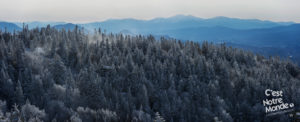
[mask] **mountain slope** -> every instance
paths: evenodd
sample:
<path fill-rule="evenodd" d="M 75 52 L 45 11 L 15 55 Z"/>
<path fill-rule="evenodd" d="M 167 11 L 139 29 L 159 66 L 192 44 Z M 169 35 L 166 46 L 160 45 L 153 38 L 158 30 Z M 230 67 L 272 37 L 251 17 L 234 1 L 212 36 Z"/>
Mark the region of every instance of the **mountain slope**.
<path fill-rule="evenodd" d="M 73 30 L 76 26 L 80 27 L 78 25 L 70 23 L 66 23 L 68 24 L 62 24 L 54 25 L 53 27 L 57 29 L 62 29 L 69 30 Z"/>
<path fill-rule="evenodd" d="M 28 25 L 28 28 L 31 29 L 38 27 L 40 28 L 45 27 L 48 25 L 55 26 L 56 25 L 63 24 L 67 24 L 64 22 L 46 22 L 35 21 L 31 22 L 24 22 L 24 24 Z M 23 25 L 23 23 L 19 22 L 14 23 L 20 27 L 24 26 Z"/>
<path fill-rule="evenodd" d="M 275 47 L 293 45 L 299 45 L 300 37 L 299 32 L 300 34 L 300 24 L 291 24 L 293 25 L 268 28 L 260 29 L 240 30 L 224 27 L 205 27 L 191 28 L 177 29 L 158 32 L 156 32 L 156 34 L 160 33 L 161 34 L 166 34 L 172 37 L 184 40 L 188 40 L 201 41 L 205 40 L 218 42 L 219 41 L 229 41 L 233 43 L 241 44 L 245 44 L 255 46 L 273 46 Z"/>
<path fill-rule="evenodd" d="M 21 28 L 15 24 L 14 23 L 4 22 L 0 22 L 0 29 L 3 33 L 4 32 L 6 28 L 6 31 L 11 32 L 15 31 L 13 30 L 20 31 L 21 29 Z"/>

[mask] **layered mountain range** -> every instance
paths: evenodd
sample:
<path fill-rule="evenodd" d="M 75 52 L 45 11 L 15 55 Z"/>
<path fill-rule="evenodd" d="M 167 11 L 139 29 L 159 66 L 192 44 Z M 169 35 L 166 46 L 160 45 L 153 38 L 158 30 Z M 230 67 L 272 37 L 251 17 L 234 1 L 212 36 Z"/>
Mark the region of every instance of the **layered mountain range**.
<path fill-rule="evenodd" d="M 56 29 L 61 29 L 63 28 L 73 30 L 76 25 L 84 28 L 88 32 L 92 33 L 96 28 L 100 28 L 104 30 L 108 33 L 121 33 L 127 35 L 153 35 L 158 39 L 161 37 L 170 38 L 174 38 L 185 41 L 186 40 L 190 40 L 199 42 L 202 41 L 209 41 L 215 43 L 225 43 L 231 46 L 245 49 L 268 56 L 279 56 L 283 58 L 290 58 L 299 64 L 300 60 L 299 48 L 300 46 L 300 24 L 292 22 L 278 22 L 266 21 L 255 19 L 243 19 L 223 17 L 216 17 L 207 19 L 199 18 L 194 16 L 178 15 L 167 18 L 157 18 L 149 20 L 125 19 L 110 19 L 105 21 L 80 24 L 61 22 L 30 22 L 26 23 L 29 28 L 44 27 L 49 24 Z M 4 22 L 0 22 L 0 29 L 11 32 L 22 29 L 23 23 Z"/>

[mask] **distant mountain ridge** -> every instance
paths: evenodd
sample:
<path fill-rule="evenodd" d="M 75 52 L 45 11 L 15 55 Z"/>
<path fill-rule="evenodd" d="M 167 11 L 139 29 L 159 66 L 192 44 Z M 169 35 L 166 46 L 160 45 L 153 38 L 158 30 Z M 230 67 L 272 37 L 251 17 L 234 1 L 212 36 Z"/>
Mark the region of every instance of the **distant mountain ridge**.
<path fill-rule="evenodd" d="M 172 17 L 164 18 L 156 18 L 149 20 L 141 20 L 129 18 L 127 19 L 109 19 L 104 21 L 98 22 L 93 22 L 82 24 L 77 24 L 87 29 L 102 28 L 112 32 L 120 31 L 126 29 L 130 28 L 132 29 L 147 30 L 156 28 L 161 29 L 168 29 L 194 27 L 206 27 L 221 26 L 236 29 L 255 29 L 266 28 L 296 24 L 293 22 L 278 22 L 266 21 L 255 19 L 246 19 L 232 18 L 220 16 L 212 18 L 205 19 L 189 15 L 177 15 Z M 34 21 L 32 22 L 24 22 L 30 28 L 41 27 L 45 27 L 49 24 L 52 26 L 65 24 L 69 24 L 65 22 L 50 22 L 52 21 L 46 22 Z M 22 28 L 23 24 L 22 22 L 9 22 L 15 24 L 21 28 Z M 149 28 L 147 29 L 141 29 L 143 28 Z M 76 24 L 75 22 L 71 24 Z"/>
<path fill-rule="evenodd" d="M 155 28 L 155 31 L 160 30 L 165 30 L 178 29 L 196 27 L 210 27 L 221 26 L 230 28 L 235 29 L 242 29 L 240 30 L 249 29 L 258 29 L 276 27 L 281 26 L 285 26 L 290 25 L 295 23 L 291 22 L 279 22 L 265 21 L 254 19 L 242 19 L 223 17 L 218 17 L 206 19 L 204 19 L 193 16 L 178 15 L 173 17 L 165 18 L 157 18 L 149 20 L 124 19 L 112 19 L 101 22 L 95 22 L 91 23 L 81 24 L 84 28 L 91 29 L 100 27 L 105 29 L 110 32 L 118 32 L 125 29 L 135 32 L 144 34 L 148 34 L 152 33 Z"/>
<path fill-rule="evenodd" d="M 283 57 L 293 57 L 300 63 L 300 55 L 297 53 L 300 52 L 300 24 L 292 22 L 278 22 L 266 21 L 255 19 L 243 19 L 224 17 L 221 16 L 212 18 L 205 19 L 188 15 L 179 15 L 166 18 L 156 18 L 149 20 L 139 20 L 130 18 L 126 19 L 111 19 L 100 22 L 94 22 L 82 24 L 78 24 L 61 22 L 27 22 L 29 28 L 44 27 L 49 24 L 56 29 L 61 29 L 63 28 L 71 30 L 77 25 L 84 28 L 86 32 L 93 32 L 96 28 L 100 28 L 106 32 L 119 33 L 126 35 L 147 35 L 152 34 L 157 40 L 162 36 L 168 38 L 174 38 L 182 40 L 202 41 L 204 40 L 216 43 L 229 43 L 236 47 L 247 49 L 251 49 L 254 51 L 260 50 L 259 53 L 274 55 L 279 55 Z M 3 32 L 6 27 L 7 32 L 12 32 L 15 30 L 21 30 L 23 23 L 18 23 L 2 22 L 0 24 L 0 28 Z M 273 51 L 275 50 L 281 50 L 279 51 Z"/>
<path fill-rule="evenodd" d="M 298 33 L 300 33 L 300 24 L 295 23 L 291 22 L 279 22 L 265 21 L 254 19 L 242 19 L 223 17 L 223 16 L 206 19 L 196 17 L 194 16 L 178 15 L 167 18 L 156 18 L 149 20 L 125 19 L 110 19 L 105 21 L 99 22 L 95 22 L 83 24 L 79 24 L 60 22 L 37 22 L 39 21 L 24 23 L 28 25 L 29 29 L 37 27 L 44 27 L 49 24 L 53 27 L 59 29 L 63 28 L 72 30 L 77 25 L 84 28 L 89 32 L 93 32 L 95 28 L 100 28 L 106 30 L 106 32 L 120 33 L 132 35 L 143 34 L 141 35 L 146 35 L 150 34 L 155 35 L 163 35 L 174 38 L 184 40 L 202 41 L 204 40 L 217 42 L 222 41 L 227 41 L 235 43 L 247 44 L 251 43 L 251 45 L 258 46 L 266 46 L 266 41 L 276 41 L 276 44 L 280 45 L 283 39 L 291 41 L 296 44 L 299 39 Z M 6 28 L 7 31 L 11 32 L 14 30 L 20 30 L 24 24 L 20 23 L 0 22 L 0 29 L 4 30 Z"/>

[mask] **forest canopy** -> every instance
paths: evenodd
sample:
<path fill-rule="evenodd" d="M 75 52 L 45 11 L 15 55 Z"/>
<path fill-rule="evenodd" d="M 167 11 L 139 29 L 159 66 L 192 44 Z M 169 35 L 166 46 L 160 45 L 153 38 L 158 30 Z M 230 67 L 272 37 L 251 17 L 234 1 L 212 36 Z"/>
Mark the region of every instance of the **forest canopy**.
<path fill-rule="evenodd" d="M 0 31 L 0 121 L 14 122 L 20 121 L 43 121 L 50 122 L 56 121 L 87 122 L 102 121 L 106 122 L 115 121 L 151 122 L 156 121 L 180 122 L 215 121 L 220 120 L 225 122 L 238 121 L 287 121 L 291 119 L 285 114 L 267 117 L 262 101 L 266 98 L 264 93 L 266 89 L 282 90 L 285 101 L 294 103 L 297 110 L 300 106 L 300 70 L 298 66 L 287 59 L 280 59 L 276 57 L 266 58 L 260 55 L 234 48 L 229 47 L 224 44 L 219 45 L 206 42 L 203 43 L 162 38 L 157 40 L 152 36 L 131 36 L 119 34 L 105 33 L 98 29 L 92 34 L 88 34 L 82 29 L 77 27 L 73 30 L 57 30 L 49 26 L 43 28 L 29 29 L 25 26 L 22 31 L 12 33 Z"/>

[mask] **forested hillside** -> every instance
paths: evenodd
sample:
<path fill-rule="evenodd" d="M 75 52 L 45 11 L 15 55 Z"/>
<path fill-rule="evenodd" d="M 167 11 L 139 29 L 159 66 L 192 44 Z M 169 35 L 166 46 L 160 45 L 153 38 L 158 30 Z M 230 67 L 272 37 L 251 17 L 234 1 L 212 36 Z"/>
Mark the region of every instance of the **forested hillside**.
<path fill-rule="evenodd" d="M 262 102 L 265 98 L 265 89 L 283 90 L 284 95 L 284 101 L 295 103 L 295 109 L 300 109 L 300 71 L 298 66 L 287 60 L 281 60 L 275 57 L 268 58 L 245 51 L 221 45 L 216 45 L 205 42 L 201 44 L 197 42 L 181 41 L 173 39 L 165 39 L 155 40 L 153 36 L 130 36 L 104 33 L 99 29 L 93 34 L 86 34 L 83 30 L 76 27 L 73 31 L 58 30 L 49 26 L 45 28 L 29 29 L 25 27 L 21 32 L 14 33 L 0 32 L 0 121 L 15 122 L 19 120 L 26 121 L 62 122 L 66 121 L 77 122 L 116 121 L 151 122 L 155 121 L 182 122 L 200 122 L 221 120 L 225 122 L 266 121 L 287 121 L 291 119 L 285 114 L 266 117 L 265 109 Z"/>

